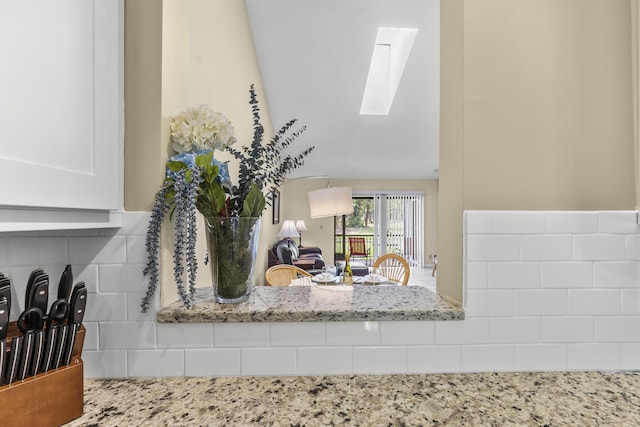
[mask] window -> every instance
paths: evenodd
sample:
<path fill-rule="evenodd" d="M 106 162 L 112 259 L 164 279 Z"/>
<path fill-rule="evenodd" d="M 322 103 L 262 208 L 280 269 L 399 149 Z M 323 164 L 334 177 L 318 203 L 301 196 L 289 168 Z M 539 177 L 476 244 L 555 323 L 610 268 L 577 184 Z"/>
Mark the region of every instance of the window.
<path fill-rule="evenodd" d="M 353 198 L 354 210 L 353 214 L 335 218 L 334 236 L 336 260 L 343 259 L 345 252 L 350 254 L 350 237 L 353 244 L 353 238 L 364 238 L 365 254 L 350 256 L 369 265 L 379 256 L 388 253 L 396 253 L 406 258 L 411 266 L 424 267 L 424 198 L 422 193 L 381 193 L 355 194 Z"/>

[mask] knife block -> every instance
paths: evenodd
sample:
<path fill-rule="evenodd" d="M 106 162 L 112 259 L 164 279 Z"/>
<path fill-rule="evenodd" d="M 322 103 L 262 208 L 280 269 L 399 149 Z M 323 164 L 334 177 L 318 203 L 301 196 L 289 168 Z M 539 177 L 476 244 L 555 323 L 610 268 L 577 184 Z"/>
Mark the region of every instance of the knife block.
<path fill-rule="evenodd" d="M 86 329 L 82 325 L 78 330 L 70 364 L 56 369 L 27 378 L 23 381 L 19 380 L 10 385 L 0 386 L 0 426 L 24 427 L 57 427 L 83 415 L 83 364 L 81 356 Z M 20 334 L 14 322 L 9 326 L 7 342 L 9 349 L 12 337 Z"/>

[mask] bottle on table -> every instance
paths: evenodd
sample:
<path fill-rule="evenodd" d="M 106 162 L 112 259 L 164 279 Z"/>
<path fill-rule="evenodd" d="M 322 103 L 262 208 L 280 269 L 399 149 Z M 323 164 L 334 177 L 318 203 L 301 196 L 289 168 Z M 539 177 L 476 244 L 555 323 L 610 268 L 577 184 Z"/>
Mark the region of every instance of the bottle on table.
<path fill-rule="evenodd" d="M 353 275 L 349 262 L 349 256 L 345 254 L 345 266 L 343 276 L 344 277 L 343 281 L 344 285 L 350 286 L 353 285 Z"/>

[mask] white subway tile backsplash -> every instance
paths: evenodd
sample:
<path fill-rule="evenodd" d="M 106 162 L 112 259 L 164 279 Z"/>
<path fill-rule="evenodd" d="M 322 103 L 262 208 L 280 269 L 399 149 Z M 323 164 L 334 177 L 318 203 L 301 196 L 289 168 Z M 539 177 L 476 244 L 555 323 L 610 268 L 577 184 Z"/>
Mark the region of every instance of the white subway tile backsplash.
<path fill-rule="evenodd" d="M 466 256 L 469 261 L 515 261 L 519 260 L 519 237 L 511 235 L 469 235 L 467 239 Z"/>
<path fill-rule="evenodd" d="M 515 312 L 517 316 L 551 316 L 564 315 L 568 314 L 568 300 L 567 291 L 563 289 L 546 289 L 542 290 L 515 290 L 515 304 L 516 308 Z"/>
<path fill-rule="evenodd" d="M 433 344 L 435 341 L 435 329 L 434 322 L 430 321 L 410 321 L 396 322 L 387 321 L 380 322 L 381 334 L 381 345 L 416 345 Z"/>
<path fill-rule="evenodd" d="M 77 283 L 81 281 L 85 283 L 88 293 L 99 293 L 98 286 L 99 282 L 98 271 L 98 265 L 82 265 L 72 264 L 72 271 L 74 278 L 74 283 Z"/>
<path fill-rule="evenodd" d="M 488 318 L 468 318 L 464 321 L 435 321 L 435 330 L 436 334 L 435 339 L 435 344 L 475 344 L 488 343 Z"/>
<path fill-rule="evenodd" d="M 407 348 L 407 373 L 435 373 L 460 372 L 460 345 L 429 345 L 427 346 L 412 346 Z"/>
<path fill-rule="evenodd" d="M 88 294 L 87 299 L 87 304 L 85 312 L 85 321 L 126 321 L 126 294 L 108 293 L 110 294 L 104 293 L 102 294 Z"/>
<path fill-rule="evenodd" d="M 616 342 L 620 343 L 624 342 L 629 343 L 638 342 L 640 338 L 640 316 L 625 316 L 627 317 L 618 316 L 614 317 L 603 316 L 595 318 L 595 337 L 597 342 Z"/>
<path fill-rule="evenodd" d="M 541 282 L 542 288 L 592 288 L 594 285 L 593 270 L 593 263 L 589 262 L 570 262 L 564 261 L 562 262 L 543 262 L 541 265 Z"/>
<path fill-rule="evenodd" d="M 407 372 L 407 362 L 406 347 L 391 347 L 378 346 L 374 347 L 353 347 L 353 370 L 354 374 L 403 374 Z"/>
<path fill-rule="evenodd" d="M 126 250 L 127 263 L 131 264 L 135 263 L 144 264 L 147 260 L 147 256 L 145 246 L 145 236 L 127 236 L 126 241 Z"/>
<path fill-rule="evenodd" d="M 88 378 L 127 378 L 127 350 L 103 350 L 97 351 L 83 350 L 82 357 L 84 364 L 84 376 Z M 158 376 L 157 372 L 154 376 Z"/>
<path fill-rule="evenodd" d="M 514 367 L 514 349 L 513 345 L 495 345 L 488 344 L 483 345 L 461 345 L 461 372 L 481 372 L 504 371 L 513 371 Z"/>
<path fill-rule="evenodd" d="M 640 315 L 640 289 L 622 289 L 622 315 Z"/>
<path fill-rule="evenodd" d="M 465 315 L 469 318 L 478 317 L 501 316 L 513 316 L 515 312 L 514 290 L 468 290 L 465 308 Z"/>
<path fill-rule="evenodd" d="M 634 261 L 640 261 L 640 234 L 636 234 L 632 235 L 628 235 L 625 237 L 626 251 L 626 259 Z"/>
<path fill-rule="evenodd" d="M 100 265 L 98 269 L 99 275 L 99 287 L 101 292 L 139 293 L 146 290 L 148 279 L 143 276 L 143 271 L 146 265 L 140 264 L 117 264 L 115 265 Z"/>
<path fill-rule="evenodd" d="M 157 348 L 202 348 L 213 347 L 213 324 L 202 323 L 190 325 L 182 323 L 177 323 L 173 324 L 167 323 L 159 323 L 157 326 Z"/>
<path fill-rule="evenodd" d="M 380 327 L 379 322 L 369 321 L 365 322 L 326 322 L 326 343 L 328 346 L 337 345 L 339 346 L 348 345 L 356 346 L 361 345 L 380 345 Z"/>
<path fill-rule="evenodd" d="M 573 252 L 575 260 L 594 261 L 620 260 L 625 258 L 625 236 L 621 235 L 575 235 L 573 238 Z"/>
<path fill-rule="evenodd" d="M 8 245 L 9 239 L 5 237 L 5 238 L 0 237 L 0 266 L 4 266 L 8 265 L 9 264 L 8 249 L 9 243 Z M 25 260 L 20 260 L 21 264 Z M 0 271 L 4 271 L 5 270 L 0 270 Z"/>
<path fill-rule="evenodd" d="M 104 350 L 125 349 L 151 349 L 156 348 L 157 339 L 156 334 L 156 322 L 101 322 L 99 325 L 99 339 L 100 349 Z"/>
<path fill-rule="evenodd" d="M 322 322 L 275 322 L 270 324 L 270 345 L 275 347 L 290 346 L 323 346 L 325 343 L 325 324 Z"/>
<path fill-rule="evenodd" d="M 514 370 L 535 371 L 558 371 L 567 369 L 567 350 L 565 344 L 518 344 L 514 346 Z"/>
<path fill-rule="evenodd" d="M 87 350 L 92 351 L 99 350 L 98 330 L 98 326 L 99 326 L 97 322 L 84 322 L 83 325 L 85 328 L 85 336 L 83 346 L 83 351 Z"/>
<path fill-rule="evenodd" d="M 535 212 L 507 211 L 505 212 L 495 212 L 493 215 L 494 218 L 493 233 L 498 234 L 541 234 L 545 232 L 546 226 L 546 217 Z"/>
<path fill-rule="evenodd" d="M 164 349 L 162 350 L 129 350 L 127 353 L 127 371 L 129 377 L 151 377 L 155 376 L 170 377 L 180 377 L 185 375 L 185 361 L 184 350 L 170 350 Z"/>
<path fill-rule="evenodd" d="M 618 262 L 599 262 L 594 264 L 594 274 L 595 286 L 599 288 L 633 288 L 640 289 L 640 262 L 631 262 L 622 261 Z"/>
<path fill-rule="evenodd" d="M 214 324 L 214 343 L 215 347 L 263 347 L 269 345 L 269 331 L 270 333 L 269 323 L 239 323 L 231 322 L 229 323 L 218 323 Z"/>
<path fill-rule="evenodd" d="M 541 283 L 540 280 L 540 264 L 533 262 L 512 262 L 508 263 L 500 262 L 493 262 L 488 264 L 488 287 L 492 289 L 500 288 L 504 289 L 527 288 L 539 288 Z"/>
<path fill-rule="evenodd" d="M 636 211 L 612 211 L 608 212 L 602 212 L 598 213 L 598 233 L 614 233 L 631 234 L 640 232 L 640 227 L 636 221 Z"/>
<path fill-rule="evenodd" d="M 353 373 L 353 347 L 347 346 L 342 347 L 300 347 L 297 351 L 297 364 L 298 368 L 297 373 L 303 375 L 347 375 Z"/>
<path fill-rule="evenodd" d="M 157 316 L 156 313 L 160 308 L 159 295 L 157 295 L 152 299 L 149 310 L 145 313 L 141 313 L 141 302 L 144 295 L 142 292 L 137 294 L 126 294 L 127 307 L 126 320 L 131 321 L 156 321 Z"/>
<path fill-rule="evenodd" d="M 22 305 L 27 278 L 32 269 L 43 266 L 52 279 L 51 296 L 66 263 L 72 263 L 76 282 L 84 280 L 90 291 L 83 356 L 86 377 L 273 375 L 331 375 L 529 370 L 620 369 L 640 369 L 640 266 L 640 236 L 634 212 L 557 212 L 465 211 L 465 260 L 464 269 L 466 321 L 411 321 L 233 323 L 219 324 L 157 324 L 156 315 L 160 296 L 155 296 L 151 313 L 140 314 L 140 302 L 147 286 L 142 271 L 144 264 L 144 242 L 149 212 L 124 213 L 121 229 L 17 233 L 0 234 L 0 269 L 14 280 L 14 303 Z"/>
<path fill-rule="evenodd" d="M 297 369 L 296 360 L 296 348 L 243 348 L 241 352 L 242 375 L 292 375 L 296 374 Z"/>
<path fill-rule="evenodd" d="M 234 376 L 238 376 L 242 374 L 241 365 L 241 349 L 185 349 L 185 375 L 189 377 Z"/>
<path fill-rule="evenodd" d="M 21 265 L 35 268 L 44 265 L 63 265 L 67 263 L 68 256 L 67 247 L 67 239 L 60 237 L 44 237 L 40 238 L 12 238 L 9 240 L 8 255 L 8 262 L 13 266 L 17 266 Z"/>
<path fill-rule="evenodd" d="M 492 212 L 474 211 L 467 211 L 464 215 L 465 226 L 465 230 L 467 234 L 486 234 L 493 233 L 493 220 L 494 216 Z"/>
<path fill-rule="evenodd" d="M 547 232 L 552 234 L 559 233 L 564 234 L 568 233 L 572 234 L 591 233 L 597 232 L 598 228 L 598 218 L 597 213 L 593 212 L 548 212 L 540 214 L 546 215 L 547 223 Z"/>
<path fill-rule="evenodd" d="M 466 289 L 483 289 L 487 288 L 488 284 L 488 262 L 469 262 L 466 266 L 465 279 Z"/>
<path fill-rule="evenodd" d="M 611 370 L 620 368 L 620 344 L 592 343 L 578 343 L 574 344 L 570 343 L 567 346 L 567 361 L 568 359 L 567 369 L 572 370 Z"/>
<path fill-rule="evenodd" d="M 600 289 L 578 290 L 571 289 L 569 291 L 569 315 L 620 315 L 622 310 L 621 295 L 621 290 L 606 290 Z"/>
<path fill-rule="evenodd" d="M 633 343 L 624 343 L 620 344 L 620 369 L 627 370 L 640 370 L 640 343 L 635 342 Z"/>
<path fill-rule="evenodd" d="M 572 258 L 572 240 L 571 236 L 565 235 L 529 235 L 527 236 L 522 236 L 520 240 L 521 248 L 521 259 L 525 261 L 560 261 Z"/>
<path fill-rule="evenodd" d="M 69 238 L 68 242 L 69 248 L 69 260 L 75 264 L 126 264 L 126 236 L 115 236 L 113 237 L 87 237 Z"/>
<path fill-rule="evenodd" d="M 589 342 L 593 342 L 595 338 L 594 316 L 580 316 L 572 317 L 564 316 L 558 317 L 545 317 L 541 318 L 541 341 L 551 343 Z"/>
<path fill-rule="evenodd" d="M 489 318 L 489 342 L 502 344 L 507 343 L 535 343 L 540 341 L 541 329 L 540 317 L 504 317 L 502 318 Z"/>
<path fill-rule="evenodd" d="M 127 212 L 126 215 L 123 215 L 122 226 L 118 231 L 118 234 L 127 236 L 134 235 L 146 235 L 148 224 L 151 216 L 150 212 Z"/>

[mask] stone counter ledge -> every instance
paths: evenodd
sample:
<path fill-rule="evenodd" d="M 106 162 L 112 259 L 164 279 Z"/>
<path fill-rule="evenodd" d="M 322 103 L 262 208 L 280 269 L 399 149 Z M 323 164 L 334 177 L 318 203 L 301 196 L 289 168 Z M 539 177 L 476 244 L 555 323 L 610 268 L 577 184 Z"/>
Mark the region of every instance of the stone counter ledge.
<path fill-rule="evenodd" d="M 323 321 L 404 321 L 427 320 L 464 320 L 464 310 L 458 303 L 448 298 L 437 294 L 425 287 L 413 286 L 390 287 L 384 286 L 356 286 L 345 291 L 343 287 L 321 286 L 280 287 L 256 286 L 248 301 L 238 304 L 219 304 L 214 301 L 211 287 L 197 290 L 193 309 L 186 309 L 179 300 L 157 312 L 157 321 L 163 323 L 208 323 L 231 322 L 300 322 Z"/>

